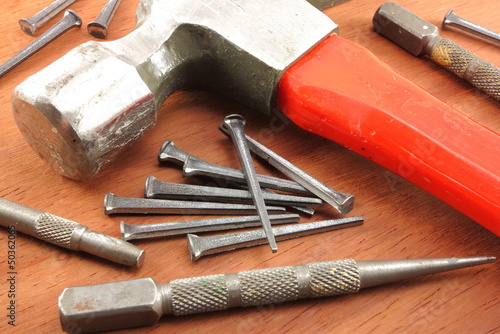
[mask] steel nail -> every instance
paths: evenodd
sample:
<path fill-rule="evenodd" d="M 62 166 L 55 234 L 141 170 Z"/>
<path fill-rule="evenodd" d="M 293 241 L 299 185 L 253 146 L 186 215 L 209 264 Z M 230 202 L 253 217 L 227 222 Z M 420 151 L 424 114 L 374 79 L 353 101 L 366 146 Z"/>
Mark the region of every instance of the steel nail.
<path fill-rule="evenodd" d="M 471 22 L 460 17 L 455 14 L 452 9 L 448 11 L 443 20 L 442 25 L 443 28 L 453 27 L 479 37 L 487 40 L 496 44 L 496 45 L 500 45 L 500 33 L 498 33 Z"/>
<path fill-rule="evenodd" d="M 190 154 L 186 152 L 174 145 L 173 141 L 167 140 L 162 146 L 158 155 L 158 161 L 179 164 L 184 166 L 183 171 L 184 176 L 204 176 L 241 183 L 246 181 L 242 171 L 218 165 L 212 164 Z M 312 193 L 297 183 L 292 181 L 270 176 L 257 174 L 257 177 L 261 186 L 272 189 L 306 195 L 312 195 Z"/>
<path fill-rule="evenodd" d="M 188 157 L 185 161 L 183 168 L 183 176 L 203 176 L 240 183 L 246 183 L 244 173 L 240 170 L 230 168 L 209 163 L 196 157 Z M 261 187 L 298 194 L 309 195 L 313 195 L 311 192 L 296 182 L 266 175 L 256 174 Z"/>
<path fill-rule="evenodd" d="M 13 69 L 18 65 L 33 55 L 65 32 L 74 27 L 81 27 L 82 22 L 78 14 L 71 10 L 67 10 L 63 18 L 52 27 L 41 35 L 30 44 L 6 62 L 0 66 L 0 78 Z"/>
<path fill-rule="evenodd" d="M 174 163 L 178 164 L 183 165 L 186 160 L 190 157 L 194 159 L 198 159 L 196 157 L 184 151 L 176 146 L 172 140 L 166 140 L 162 145 L 159 152 L 158 157 L 158 162 L 165 162 Z"/>
<path fill-rule="evenodd" d="M 27 34 L 32 36 L 35 35 L 37 28 L 45 23 L 57 14 L 69 6 L 77 0 L 59 0 L 54 2 L 30 18 L 26 19 L 20 19 L 19 24 L 22 30 Z"/>
<path fill-rule="evenodd" d="M 335 208 L 340 214 L 345 214 L 352 210 L 355 197 L 352 195 L 339 192 L 334 190 L 277 154 L 247 135 L 245 135 L 249 147 L 251 151 L 269 163 L 274 167 L 289 177 L 297 182 L 317 196 Z M 227 134 L 227 130 L 221 126 L 220 129 Z"/>
<path fill-rule="evenodd" d="M 104 201 L 105 213 L 106 215 L 115 214 L 170 214 L 174 215 L 178 214 L 183 215 L 191 214 L 195 215 L 199 214 L 214 215 L 236 215 L 255 214 L 257 208 L 253 205 L 218 203 L 168 200 L 132 198 L 121 197 L 111 193 L 107 193 Z M 270 206 L 266 209 L 273 213 L 281 213 L 286 210 L 281 207 Z"/>
<path fill-rule="evenodd" d="M 253 202 L 257 209 L 258 214 L 260 218 L 272 252 L 277 252 L 277 245 L 273 233 L 265 205 L 264 199 L 257 176 L 256 174 L 248 144 L 245 138 L 244 130 L 245 120 L 241 115 L 233 114 L 228 116 L 227 116 L 221 124 L 228 132 L 235 146 L 239 160 L 249 188 Z"/>
<path fill-rule="evenodd" d="M 89 34 L 97 38 L 103 39 L 107 37 L 108 33 L 108 28 L 111 21 L 117 9 L 121 2 L 121 0 L 109 0 L 104 7 L 96 19 L 92 22 L 88 23 L 87 28 Z"/>
<path fill-rule="evenodd" d="M 300 213 L 310 217 L 314 215 L 315 211 L 314 209 L 306 206 L 292 205 L 286 205 L 285 207 L 296 211 Z M 242 184 L 236 183 L 235 186 L 237 188 L 248 190 L 248 189 L 249 188 Z M 274 193 L 273 191 L 263 188 L 262 187 L 262 191 L 265 195 L 265 193 Z"/>
<path fill-rule="evenodd" d="M 122 239 L 127 241 L 131 240 L 151 238 L 162 237 L 168 237 L 188 234 L 230 230 L 235 229 L 261 226 L 260 218 L 257 216 L 240 216 L 236 217 L 229 217 L 197 220 L 137 225 L 127 224 L 122 221 L 120 224 L 121 229 Z M 297 223 L 300 219 L 299 215 L 293 214 L 284 214 L 282 215 L 270 215 L 269 217 L 272 224 L 280 224 Z"/>
<path fill-rule="evenodd" d="M 193 234 L 187 234 L 188 242 L 188 248 L 191 260 L 196 261 L 202 256 L 224 252 L 236 249 L 261 245 L 266 243 L 266 236 L 263 229 L 205 237 L 201 237 Z M 283 226 L 272 228 L 274 234 L 277 241 L 285 240 L 315 234 L 350 227 L 363 225 L 363 217 L 349 217 L 345 218 Z"/>
<path fill-rule="evenodd" d="M 186 184 L 163 182 L 154 177 L 150 176 L 146 178 L 145 191 L 145 198 L 162 199 L 185 200 L 197 201 L 214 202 L 244 203 L 252 201 L 251 193 L 247 190 L 214 187 Z M 287 206 L 295 205 L 302 206 L 319 206 L 323 203 L 321 199 L 309 197 L 303 197 L 279 194 L 271 192 L 265 192 L 262 194 L 264 200 L 267 205 Z"/>

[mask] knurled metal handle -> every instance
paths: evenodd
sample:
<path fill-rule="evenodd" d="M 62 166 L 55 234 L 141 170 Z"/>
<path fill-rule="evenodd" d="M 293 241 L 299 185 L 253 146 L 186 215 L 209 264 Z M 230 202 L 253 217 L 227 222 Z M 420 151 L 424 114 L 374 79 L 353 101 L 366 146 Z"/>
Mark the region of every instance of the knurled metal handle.
<path fill-rule="evenodd" d="M 63 218 L 47 213 L 42 213 L 38 218 L 35 224 L 35 230 L 36 236 L 40 239 L 59 246 L 66 248 L 71 249 L 71 243 L 74 230 L 82 225 L 73 221 Z"/>
<path fill-rule="evenodd" d="M 239 306 L 251 306 L 285 302 L 305 298 L 330 296 L 357 292 L 360 288 L 360 277 L 358 267 L 355 261 L 351 259 L 314 263 L 297 266 L 289 266 L 240 272 L 235 274 L 207 276 L 175 280 L 169 283 L 170 296 L 167 308 L 175 315 L 183 315 L 222 310 Z"/>
<path fill-rule="evenodd" d="M 459 77 L 462 78 L 477 88 L 494 98 L 500 101 L 500 69 L 497 67 L 483 60 L 471 52 L 467 50 L 450 40 L 442 38 L 434 47 L 430 56 L 436 63 L 445 68 Z"/>

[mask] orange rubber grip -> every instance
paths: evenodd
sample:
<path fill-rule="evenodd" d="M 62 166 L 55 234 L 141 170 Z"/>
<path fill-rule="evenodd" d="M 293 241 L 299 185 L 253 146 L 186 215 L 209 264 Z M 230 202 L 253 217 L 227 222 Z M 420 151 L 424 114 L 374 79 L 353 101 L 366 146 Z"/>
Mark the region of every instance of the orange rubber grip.
<path fill-rule="evenodd" d="M 439 198 L 500 236 L 500 135 L 461 114 L 389 68 L 363 47 L 334 35 L 329 37 L 286 71 L 280 83 L 278 98 L 279 109 L 295 123 L 304 129 L 334 141 L 374 161 Z"/>

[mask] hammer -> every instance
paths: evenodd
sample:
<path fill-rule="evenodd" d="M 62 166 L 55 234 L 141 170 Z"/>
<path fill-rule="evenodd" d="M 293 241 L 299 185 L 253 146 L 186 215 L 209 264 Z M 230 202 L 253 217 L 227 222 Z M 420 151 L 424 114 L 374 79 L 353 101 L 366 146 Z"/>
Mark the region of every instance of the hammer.
<path fill-rule="evenodd" d="M 280 0 L 266 1 L 244 0 L 141 0 L 138 7 L 136 29 L 118 41 L 84 43 L 17 86 L 12 95 L 13 112 L 19 128 L 32 147 L 51 167 L 69 178 L 82 180 L 93 176 L 121 150 L 155 124 L 157 112 L 170 94 L 181 89 L 209 89 L 229 96 L 249 107 L 268 114 L 277 108 L 302 128 L 335 141 L 387 168 L 438 197 L 500 236 L 500 150 L 498 134 L 476 123 L 427 93 L 383 64 L 367 50 L 336 35 L 338 26 L 319 10 L 343 1 L 329 0 Z"/>

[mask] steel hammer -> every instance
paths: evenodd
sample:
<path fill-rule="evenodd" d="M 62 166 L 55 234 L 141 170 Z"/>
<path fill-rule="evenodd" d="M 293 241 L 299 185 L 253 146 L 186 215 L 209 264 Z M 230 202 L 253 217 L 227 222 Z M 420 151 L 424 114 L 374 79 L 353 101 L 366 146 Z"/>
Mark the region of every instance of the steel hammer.
<path fill-rule="evenodd" d="M 336 35 L 337 25 L 319 10 L 343 1 L 274 0 L 270 1 L 240 0 L 141 0 L 137 12 L 137 27 L 129 35 L 116 41 L 84 43 L 16 87 L 12 99 L 13 111 L 20 130 L 33 148 L 50 166 L 65 176 L 75 179 L 86 179 L 95 174 L 125 146 L 136 139 L 156 122 L 156 114 L 168 96 L 180 89 L 206 88 L 230 96 L 245 105 L 265 113 L 277 108 L 302 128 L 335 141 L 369 158 L 433 194 L 500 235 L 500 150 L 498 134 L 464 116 L 391 70 L 367 50 Z"/>

